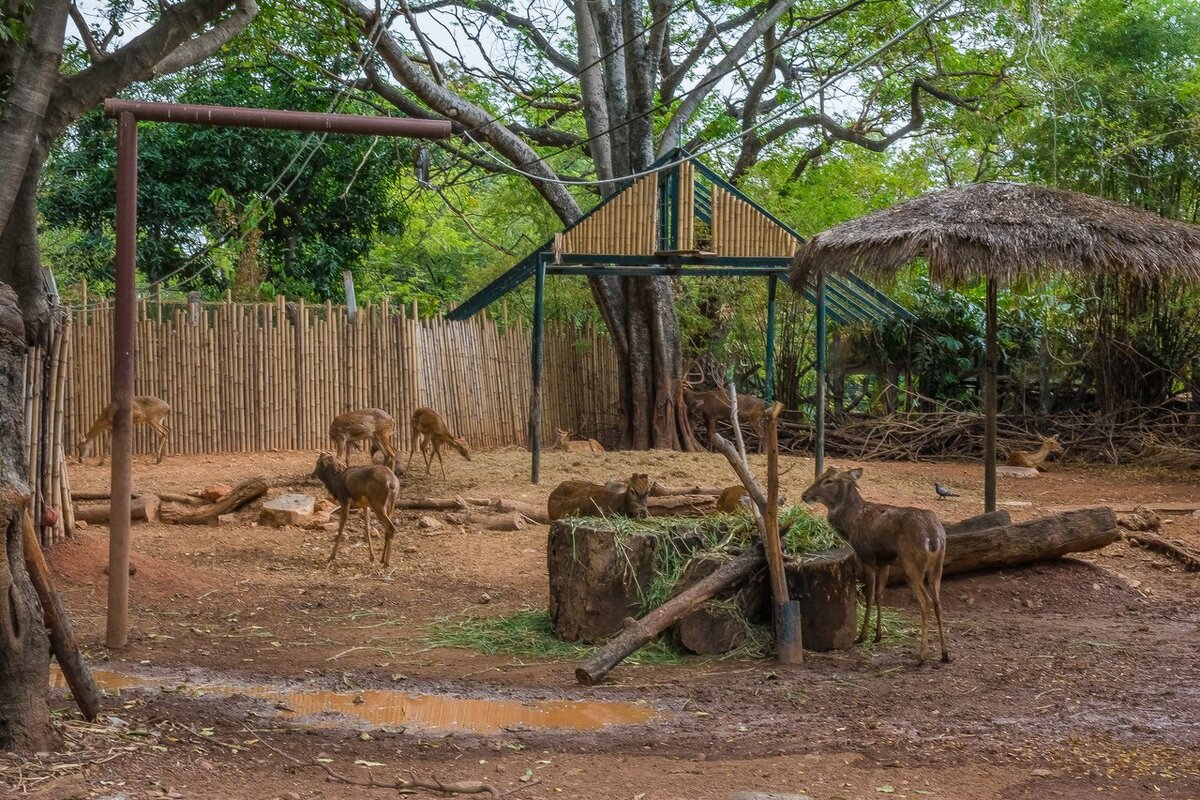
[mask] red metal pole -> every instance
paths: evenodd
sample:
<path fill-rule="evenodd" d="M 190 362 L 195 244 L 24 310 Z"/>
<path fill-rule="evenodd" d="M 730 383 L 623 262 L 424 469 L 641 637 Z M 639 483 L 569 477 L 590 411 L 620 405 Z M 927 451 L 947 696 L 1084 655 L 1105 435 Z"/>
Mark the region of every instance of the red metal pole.
<path fill-rule="evenodd" d="M 104 101 L 105 113 L 110 117 L 117 117 L 124 113 L 131 113 L 137 120 L 192 124 L 368 135 L 400 136 L 414 138 L 436 139 L 447 138 L 461 132 L 462 126 L 447 120 L 430 120 L 398 117 L 364 116 L 324 113 L 168 103 L 126 101 L 109 98 Z"/>
<path fill-rule="evenodd" d="M 109 648 L 120 649 L 127 645 L 130 530 L 132 425 L 131 414 L 134 380 L 136 296 L 135 281 L 137 214 L 137 120 L 132 113 L 122 112 L 118 119 L 116 228 L 116 275 L 112 378 L 113 403 L 115 407 L 112 432 L 109 565 L 106 643 Z"/>

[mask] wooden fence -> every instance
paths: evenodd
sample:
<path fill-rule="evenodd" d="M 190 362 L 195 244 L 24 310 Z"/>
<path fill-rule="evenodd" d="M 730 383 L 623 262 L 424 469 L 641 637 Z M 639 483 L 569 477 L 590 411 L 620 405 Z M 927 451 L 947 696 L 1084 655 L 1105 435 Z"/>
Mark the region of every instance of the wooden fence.
<path fill-rule="evenodd" d="M 279 302 L 262 304 L 169 305 L 143 301 L 139 306 L 135 394 L 156 395 L 171 404 L 169 453 L 186 454 L 329 448 L 328 427 L 334 415 L 357 408 L 380 407 L 397 418 L 401 449 L 408 450 L 408 420 L 415 407 L 430 406 L 443 414 L 451 427 L 474 447 L 527 446 L 531 329 L 516 324 L 501 332 L 493 321 L 480 317 L 462 323 L 435 319 L 418 320 L 413 312 L 385 304 L 360 308 L 352 323 L 343 307 Z M 619 422 L 616 361 L 609 341 L 592 329 L 576 330 L 548 324 L 545 339 L 544 444 L 552 444 L 554 427 L 570 428 L 613 444 Z M 68 442 L 85 432 L 111 399 L 112 305 L 102 302 L 74 312 L 69 329 L 71 361 L 67 391 Z M 135 427 L 135 452 L 152 452 L 155 438 L 144 425 Z M 93 453 L 106 453 L 109 442 L 105 435 Z"/>

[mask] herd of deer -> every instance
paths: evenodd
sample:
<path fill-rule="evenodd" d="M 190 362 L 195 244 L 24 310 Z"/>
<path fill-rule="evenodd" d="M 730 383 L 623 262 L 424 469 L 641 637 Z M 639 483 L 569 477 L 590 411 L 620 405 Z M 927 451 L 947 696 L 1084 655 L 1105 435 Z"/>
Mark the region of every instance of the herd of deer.
<path fill-rule="evenodd" d="M 942 615 L 940 587 L 945 550 L 945 530 L 932 510 L 867 502 L 857 487 L 862 468 L 839 471 L 831 466 L 801 495 L 805 502 L 826 505 L 830 524 L 851 546 L 863 570 L 866 609 L 856 643 L 866 640 L 873 606 L 876 613 L 875 643 L 883 638 L 880 599 L 892 566 L 899 566 L 917 602 L 922 617 L 919 663 L 926 661 L 931 611 L 937 623 L 942 661 L 950 661 Z M 441 449 L 448 446 L 470 461 L 468 443 L 451 432 L 443 418 L 433 409 L 422 407 L 412 412 L 409 458 L 404 468 L 398 467 L 395 420 L 382 409 L 366 409 L 345 413 L 333 419 L 328 433 L 335 453 L 320 453 L 313 474 L 340 505 L 340 520 L 329 563 L 336 559 L 351 509 L 362 509 L 369 556 L 374 561 L 370 516 L 373 511 L 384 528 L 383 566 L 387 568 L 396 527 L 392 519 L 401 486 L 398 475 L 404 475 L 419 448 L 429 474 L 435 456 L 446 478 Z M 634 473 L 626 483 L 598 484 L 574 480 L 563 481 L 550 494 L 546 505 L 550 520 L 573 516 L 618 515 L 641 519 L 649 516 L 647 500 L 651 485 L 648 474 Z M 718 421 L 730 421 L 732 410 L 728 394 L 720 389 L 703 392 L 686 391 L 685 400 L 690 412 L 704 418 L 711 447 Z M 171 406 L 155 396 L 141 396 L 133 398 L 132 423 L 149 425 L 158 435 L 156 463 L 161 463 L 171 431 L 163 424 Z M 1050 454 L 1064 451 L 1057 437 L 1049 437 L 1034 451 L 1013 451 L 1007 459 L 1007 465 L 1038 468 Z M 750 424 L 762 443 L 766 406 L 758 397 L 738 394 L 738 416 Z M 79 441 L 78 461 L 88 456 L 97 437 L 112 430 L 114 409 L 110 404 Z M 559 430 L 559 447 L 567 452 L 604 453 L 604 448 L 595 439 L 573 440 L 570 431 Z M 717 511 L 732 512 L 749 501 L 742 486 L 733 486 L 723 492 L 717 503 Z M 349 467 L 351 448 L 361 441 L 369 444 L 372 464 Z"/>

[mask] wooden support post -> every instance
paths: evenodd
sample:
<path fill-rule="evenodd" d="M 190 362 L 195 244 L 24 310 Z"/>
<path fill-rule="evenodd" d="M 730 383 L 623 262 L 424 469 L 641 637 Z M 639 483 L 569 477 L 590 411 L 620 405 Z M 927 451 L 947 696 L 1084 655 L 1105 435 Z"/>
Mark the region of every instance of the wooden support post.
<path fill-rule="evenodd" d="M 996 451 L 997 421 L 997 292 L 996 277 L 988 276 L 986 288 L 986 335 L 984 374 L 984 396 L 983 400 L 984 418 L 984 486 L 985 512 L 996 511 L 997 503 Z"/>
<path fill-rule="evenodd" d="M 768 294 L 765 360 L 765 381 L 766 385 L 765 402 L 769 405 L 774 402 L 775 376 L 776 299 L 778 279 L 778 275 L 772 274 L 768 280 Z"/>
<path fill-rule="evenodd" d="M 535 279 L 535 291 L 531 359 L 532 385 L 528 429 L 531 453 L 531 483 L 538 484 L 540 479 L 542 393 L 543 342 L 544 322 L 544 291 L 546 270 L 544 261 L 539 255 Z"/>
<path fill-rule="evenodd" d="M 774 606 L 774 615 L 778 661 L 782 664 L 799 664 L 803 662 L 803 655 L 798 604 L 790 601 L 784 567 L 782 547 L 778 522 L 779 470 L 778 419 L 783 405 L 774 402 L 769 411 L 766 431 L 767 441 L 768 481 L 766 506 L 763 510 L 764 522 L 763 544 L 767 559 Z"/>
<path fill-rule="evenodd" d="M 197 291 L 190 291 L 187 295 L 189 323 L 193 326 L 198 326 L 200 314 L 200 293 Z"/>
<path fill-rule="evenodd" d="M 817 279 L 816 298 L 816 383 L 814 409 L 815 434 L 814 439 L 814 473 L 817 478 L 824 472 L 824 440 L 826 416 L 827 333 L 825 282 L 825 274 L 820 274 Z"/>
<path fill-rule="evenodd" d="M 134 386 L 136 297 L 135 279 L 137 222 L 137 121 L 130 112 L 119 116 L 118 131 L 116 227 L 116 277 L 113 337 L 112 392 L 114 406 L 111 469 L 112 519 L 110 524 L 108 598 L 106 626 L 106 645 L 113 649 L 125 648 L 127 641 L 128 619 L 128 581 L 130 533 L 132 422 L 131 411 Z"/>
<path fill-rule="evenodd" d="M 343 278 L 348 319 L 352 324 L 356 322 L 357 308 L 353 275 L 351 271 L 347 270 L 343 272 Z"/>

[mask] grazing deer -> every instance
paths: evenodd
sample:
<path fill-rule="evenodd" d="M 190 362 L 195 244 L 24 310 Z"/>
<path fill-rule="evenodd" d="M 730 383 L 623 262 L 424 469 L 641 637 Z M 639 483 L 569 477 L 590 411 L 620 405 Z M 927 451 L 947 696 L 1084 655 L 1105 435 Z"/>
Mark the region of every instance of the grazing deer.
<path fill-rule="evenodd" d="M 329 436 L 333 445 L 335 455 L 349 465 L 351 445 L 361 441 L 368 441 L 384 452 L 386 459 L 385 463 L 390 467 L 394 467 L 398 456 L 394 443 L 396 424 L 393 417 L 382 409 L 370 408 L 344 413 L 334 418 L 330 425 Z"/>
<path fill-rule="evenodd" d="M 647 496 L 650 489 L 649 475 L 634 473 L 628 483 L 618 488 L 581 481 L 570 480 L 560 483 L 550 494 L 547 505 L 549 520 L 573 516 L 618 515 L 639 519 L 648 518 Z"/>
<path fill-rule="evenodd" d="M 370 511 L 374 511 L 384 528 L 385 539 L 381 561 L 385 568 L 389 565 L 391 543 L 397 529 L 391 519 L 400 489 L 400 482 L 393 472 L 385 466 L 379 465 L 348 467 L 335 456 L 329 453 L 321 453 L 311 476 L 320 480 L 334 499 L 340 504 L 340 520 L 332 552 L 327 563 L 332 563 L 336 558 L 351 509 L 357 508 L 362 510 L 370 561 L 375 561 L 371 534 Z"/>
<path fill-rule="evenodd" d="M 712 451 L 714 438 L 718 421 L 731 422 L 732 409 L 728 390 L 716 389 L 700 392 L 685 389 L 685 402 L 690 413 L 701 416 L 706 423 L 708 434 L 708 450 Z M 738 392 L 738 416 L 740 420 L 749 422 L 758 439 L 760 453 L 765 448 L 765 440 L 766 404 L 760 398 Z"/>
<path fill-rule="evenodd" d="M 733 513 L 744 507 L 744 501 L 749 499 L 745 487 L 740 484 L 728 487 L 722 491 L 716 503 L 716 511 L 720 513 Z"/>
<path fill-rule="evenodd" d="M 132 425 L 146 424 L 158 434 L 158 440 L 156 464 L 162 461 L 171 431 L 163 424 L 163 419 L 172 411 L 168 403 L 154 396 L 136 396 L 132 398 Z M 82 463 L 90 455 L 94 441 L 101 434 L 112 431 L 115 405 L 110 403 L 101 413 L 85 435 L 78 440 L 78 463 Z M 98 463 L 103 464 L 104 460 L 103 455 Z"/>
<path fill-rule="evenodd" d="M 1012 466 L 1041 469 L 1041 465 L 1051 454 L 1064 452 L 1064 449 L 1060 443 L 1057 436 L 1047 438 L 1043 436 L 1039 449 L 1031 452 L 1023 451 L 1014 451 L 1009 454 L 1006 464 Z"/>
<path fill-rule="evenodd" d="M 443 418 L 435 410 L 423 406 L 414 411 L 411 418 L 411 441 L 409 458 L 406 469 L 410 466 L 414 453 L 419 445 L 427 467 L 427 474 L 431 474 L 431 463 L 435 455 L 441 466 L 443 477 L 446 477 L 443 460 L 440 451 L 443 445 L 451 447 L 467 460 L 472 460 L 467 443 L 463 438 L 455 436 L 448 428 Z"/>
<path fill-rule="evenodd" d="M 559 438 L 558 447 L 566 452 L 581 453 L 593 453 L 598 454 L 606 452 L 604 448 L 597 440 L 589 438 L 582 440 L 571 440 L 572 431 L 568 430 L 556 429 Z"/>
<path fill-rule="evenodd" d="M 926 661 L 930 606 L 936 616 L 940 640 L 942 661 L 950 661 L 942 619 L 940 584 L 945 553 L 945 530 L 933 511 L 867 502 L 861 496 L 856 482 L 862 473 L 861 467 L 842 472 L 830 467 L 803 493 L 803 500 L 808 503 L 821 502 L 828 508 L 828 520 L 837 532 L 849 542 L 864 570 L 866 602 L 864 618 L 856 642 L 863 642 L 868 632 L 872 603 L 876 610 L 876 643 L 882 639 L 881 600 L 890 567 L 899 562 L 920 609 L 922 622 L 919 663 Z"/>

